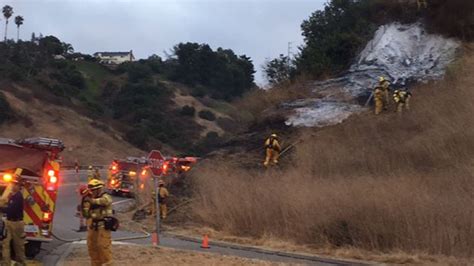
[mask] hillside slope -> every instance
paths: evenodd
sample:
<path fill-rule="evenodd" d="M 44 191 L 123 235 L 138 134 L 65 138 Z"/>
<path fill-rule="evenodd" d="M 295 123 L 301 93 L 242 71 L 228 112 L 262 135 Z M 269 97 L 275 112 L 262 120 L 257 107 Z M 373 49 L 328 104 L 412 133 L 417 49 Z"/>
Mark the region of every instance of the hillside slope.
<path fill-rule="evenodd" d="M 375 117 L 371 110 L 351 117 L 344 123 L 320 129 L 303 129 L 293 138 L 302 140 L 292 155 L 281 159 L 284 167 L 268 171 L 247 169 L 228 161 L 227 156 L 218 162 L 214 161 L 194 174 L 195 194 L 194 211 L 195 221 L 235 235 L 262 238 L 278 236 L 282 240 L 311 245 L 317 248 L 341 248 L 348 247 L 388 253 L 401 251 L 413 254 L 432 254 L 471 258 L 474 245 L 473 224 L 474 172 L 474 105 L 472 101 L 474 97 L 474 54 L 473 45 L 465 45 L 463 58 L 451 65 L 444 80 L 439 82 L 419 85 L 413 90 L 412 109 L 400 115 L 391 111 Z M 250 156 L 263 159 L 260 152 L 254 151 Z"/>
<path fill-rule="evenodd" d="M 474 79 L 471 75 L 474 71 L 474 55 L 472 51 L 472 46 L 465 46 L 463 58 L 450 66 L 446 78 L 438 83 L 432 83 L 416 86 L 413 90 L 412 106 L 411 110 L 401 115 L 391 112 L 378 116 L 368 112 L 359 116 L 355 116 L 347 122 L 334 127 L 326 128 L 315 133 L 308 129 L 303 135 L 308 133 L 314 136 L 305 136 L 304 145 L 299 145 L 297 155 L 299 168 L 321 177 L 348 176 L 366 176 L 383 177 L 417 175 L 446 177 L 454 174 L 468 176 L 472 176 L 474 163 L 474 137 L 473 118 L 474 106 L 471 100 L 474 96 Z M 314 155 L 309 159 L 306 154 Z M 313 162 L 325 162 L 320 165 Z"/>
<path fill-rule="evenodd" d="M 12 123 L 7 123 L 0 126 L 0 132 L 2 137 L 17 139 L 18 138 L 39 136 L 57 138 L 62 139 L 66 146 L 66 150 L 62 154 L 66 165 L 72 165 L 76 158 L 81 165 L 92 164 L 107 164 L 114 158 L 119 157 L 145 155 L 145 152 L 140 150 L 123 140 L 120 133 L 115 131 L 110 127 L 97 122 L 87 117 L 83 116 L 69 108 L 57 106 L 37 99 L 32 97 L 28 102 L 16 97 L 10 92 L 2 91 L 15 112 L 22 116 L 23 120 Z M 29 91 L 26 88 L 16 87 L 17 90 Z"/>

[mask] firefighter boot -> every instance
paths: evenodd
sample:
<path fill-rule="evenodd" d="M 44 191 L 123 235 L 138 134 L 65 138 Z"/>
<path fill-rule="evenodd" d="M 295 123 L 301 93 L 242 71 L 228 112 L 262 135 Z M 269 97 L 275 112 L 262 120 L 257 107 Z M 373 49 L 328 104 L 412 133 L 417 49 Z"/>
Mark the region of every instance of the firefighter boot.
<path fill-rule="evenodd" d="M 272 162 L 274 165 L 277 165 L 279 161 L 278 161 L 280 154 L 278 151 L 273 151 Z"/>

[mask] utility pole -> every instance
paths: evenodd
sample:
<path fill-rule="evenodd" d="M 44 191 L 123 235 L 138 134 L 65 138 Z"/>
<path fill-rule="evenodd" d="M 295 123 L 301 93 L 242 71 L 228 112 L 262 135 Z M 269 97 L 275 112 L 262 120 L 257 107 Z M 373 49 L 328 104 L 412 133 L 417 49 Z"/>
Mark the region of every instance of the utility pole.
<path fill-rule="evenodd" d="M 288 42 L 287 58 L 287 63 L 289 67 L 290 65 L 290 61 L 291 63 L 290 59 L 292 54 L 291 49 L 292 51 L 292 42 Z"/>
<path fill-rule="evenodd" d="M 156 209 L 155 207 L 156 212 L 155 231 L 156 235 L 154 241 L 153 240 L 153 245 L 155 246 L 159 245 L 159 241 L 160 225 L 160 213 L 159 191 L 159 187 L 158 183 L 160 178 L 161 178 L 161 175 L 157 176 L 154 175 L 153 178 L 154 178 L 155 196 L 155 200 L 154 204 L 156 204 Z"/>
<path fill-rule="evenodd" d="M 288 42 L 287 59 L 287 77 L 289 80 L 290 76 L 290 70 L 291 56 L 292 42 Z"/>

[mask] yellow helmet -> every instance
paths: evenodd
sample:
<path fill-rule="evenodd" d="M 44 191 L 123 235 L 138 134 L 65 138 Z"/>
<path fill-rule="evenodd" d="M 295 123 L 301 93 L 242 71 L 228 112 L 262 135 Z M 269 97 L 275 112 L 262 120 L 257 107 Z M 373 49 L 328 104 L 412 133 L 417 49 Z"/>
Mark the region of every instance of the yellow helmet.
<path fill-rule="evenodd" d="M 278 138 L 278 135 L 274 133 L 270 135 L 272 136 L 270 137 L 277 138 Z"/>
<path fill-rule="evenodd" d="M 385 77 L 381 76 L 379 78 L 379 82 L 382 82 L 386 80 Z"/>
<path fill-rule="evenodd" d="M 92 180 L 88 182 L 88 187 L 90 190 L 94 190 L 98 189 L 103 188 L 105 184 L 100 180 L 96 179 L 92 179 Z"/>

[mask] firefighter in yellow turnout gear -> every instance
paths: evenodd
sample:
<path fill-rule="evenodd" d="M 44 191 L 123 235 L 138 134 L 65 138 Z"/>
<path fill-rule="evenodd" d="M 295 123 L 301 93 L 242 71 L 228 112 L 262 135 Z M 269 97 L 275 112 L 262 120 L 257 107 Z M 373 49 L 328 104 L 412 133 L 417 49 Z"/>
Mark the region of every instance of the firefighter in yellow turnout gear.
<path fill-rule="evenodd" d="M 376 87 L 373 93 L 374 97 L 375 111 L 375 115 L 377 115 L 381 113 L 383 109 L 384 105 L 384 102 L 383 97 L 384 97 L 383 93 L 383 89 L 380 87 Z"/>
<path fill-rule="evenodd" d="M 158 194 L 159 196 L 159 203 L 160 215 L 161 219 L 166 219 L 167 215 L 167 199 L 169 196 L 169 192 L 165 186 L 164 188 L 164 181 L 160 180 L 158 184 L 159 184 Z"/>
<path fill-rule="evenodd" d="M 94 170 L 92 166 L 90 164 L 88 167 L 87 174 L 88 182 L 92 180 L 94 176 Z"/>
<path fill-rule="evenodd" d="M 278 161 L 281 150 L 281 147 L 278 140 L 278 136 L 276 134 L 272 134 L 265 142 L 266 156 L 264 163 L 264 166 L 267 167 L 271 164 L 276 165 L 278 164 Z"/>
<path fill-rule="evenodd" d="M 169 192 L 167 188 L 164 186 L 165 184 L 163 180 L 159 180 L 158 182 L 158 186 L 159 204 L 160 218 L 163 219 L 163 220 L 167 218 L 167 200 L 169 196 Z M 152 196 L 152 205 L 151 215 L 156 215 L 156 200 L 155 195 L 155 191 Z"/>
<path fill-rule="evenodd" d="M 403 107 L 405 107 L 406 110 L 409 110 L 410 106 L 409 105 L 412 94 L 406 90 L 395 90 L 393 96 L 394 101 L 396 104 L 396 112 L 400 113 L 403 111 Z"/>
<path fill-rule="evenodd" d="M 419 10 L 422 8 L 426 8 L 424 9 L 428 8 L 427 0 L 417 0 L 418 11 Z"/>
<path fill-rule="evenodd" d="M 107 228 L 105 218 L 108 217 L 112 217 L 113 213 L 112 206 L 112 197 L 103 191 L 104 184 L 101 180 L 93 179 L 88 183 L 88 188 L 90 191 L 90 195 L 83 200 L 82 206 L 83 214 L 87 219 L 88 230 L 87 239 L 88 250 L 92 266 L 107 265 L 112 265 L 112 254 L 111 247 L 112 243 L 111 236 L 111 231 Z"/>
<path fill-rule="evenodd" d="M 389 101 L 390 83 L 389 81 L 382 76 L 382 77 L 379 78 L 379 86 L 382 90 L 383 109 L 386 110 L 387 110 Z"/>

